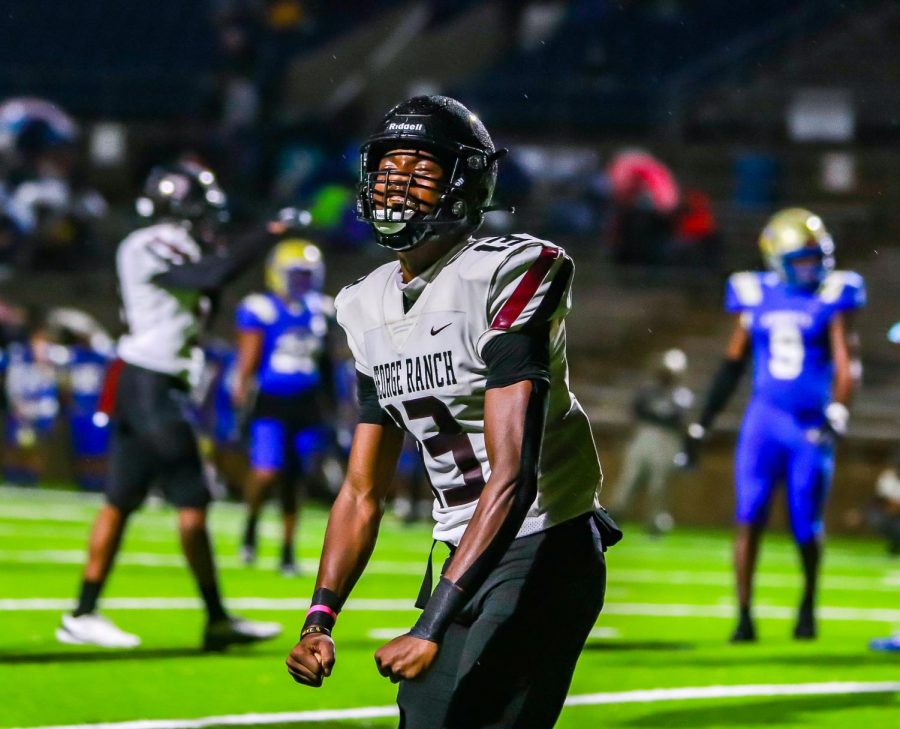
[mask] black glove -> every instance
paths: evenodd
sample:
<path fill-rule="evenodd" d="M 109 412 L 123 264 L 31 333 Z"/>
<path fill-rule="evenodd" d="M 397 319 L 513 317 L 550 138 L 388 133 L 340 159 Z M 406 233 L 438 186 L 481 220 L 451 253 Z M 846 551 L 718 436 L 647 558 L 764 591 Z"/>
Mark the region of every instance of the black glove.
<path fill-rule="evenodd" d="M 685 469 L 693 469 L 698 463 L 701 445 L 706 435 L 706 429 L 698 423 L 693 423 L 688 428 L 684 436 L 681 449 L 675 456 L 673 460 L 675 466 Z"/>

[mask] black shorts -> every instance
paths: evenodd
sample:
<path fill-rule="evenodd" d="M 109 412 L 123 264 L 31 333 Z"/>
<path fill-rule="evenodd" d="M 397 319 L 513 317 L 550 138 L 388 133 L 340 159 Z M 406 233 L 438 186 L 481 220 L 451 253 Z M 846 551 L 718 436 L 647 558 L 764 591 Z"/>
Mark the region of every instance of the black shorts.
<path fill-rule="evenodd" d="M 115 405 L 112 415 L 112 437 L 106 491 L 107 502 L 126 512 L 132 511 L 141 505 L 152 485 L 157 482 L 169 502 L 180 508 L 205 508 L 211 500 L 194 431 L 188 419 L 189 395 L 186 385 L 176 377 L 125 364 L 116 385 Z"/>
<path fill-rule="evenodd" d="M 584 515 L 540 533 L 516 540 L 446 634 L 435 662 L 421 678 L 401 682 L 398 695 L 401 719 L 399 729 L 551 729 L 562 708 L 578 658 L 603 605 L 607 572 L 598 534 L 590 515 Z"/>

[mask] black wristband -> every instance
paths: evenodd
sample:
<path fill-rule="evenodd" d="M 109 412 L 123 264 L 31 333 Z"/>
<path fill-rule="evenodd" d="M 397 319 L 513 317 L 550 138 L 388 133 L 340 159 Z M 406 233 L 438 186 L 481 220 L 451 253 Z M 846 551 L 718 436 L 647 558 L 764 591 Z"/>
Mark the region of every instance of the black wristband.
<path fill-rule="evenodd" d="M 445 577 L 441 577 L 439 582 L 419 618 L 409 634 L 415 637 L 431 641 L 436 643 L 440 643 L 449 626 L 467 602 L 467 597 L 461 588 Z"/>
<path fill-rule="evenodd" d="M 326 588 L 317 588 L 314 592 L 311 603 L 311 608 L 318 606 L 323 606 L 328 609 L 313 610 L 308 612 L 303 627 L 303 631 L 312 626 L 319 626 L 330 632 L 334 627 L 337 615 L 340 611 L 344 601 L 334 592 Z"/>

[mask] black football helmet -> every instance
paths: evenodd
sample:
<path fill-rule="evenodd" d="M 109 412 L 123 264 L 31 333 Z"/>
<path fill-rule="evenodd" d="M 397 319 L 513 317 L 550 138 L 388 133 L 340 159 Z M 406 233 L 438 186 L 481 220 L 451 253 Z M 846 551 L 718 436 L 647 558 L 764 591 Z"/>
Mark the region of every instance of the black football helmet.
<path fill-rule="evenodd" d="M 208 168 L 193 161 L 182 160 L 173 164 L 157 166 L 150 170 L 143 189 L 143 195 L 136 200 L 136 208 L 139 215 L 155 220 L 173 220 L 187 223 L 193 226 L 217 226 L 228 221 L 229 215 L 227 197 L 217 182 L 215 174 Z"/>
<path fill-rule="evenodd" d="M 460 102 L 448 97 L 435 95 L 414 97 L 397 105 L 386 114 L 375 131 L 361 147 L 357 211 L 359 220 L 372 224 L 377 243 L 394 251 L 410 250 L 437 236 L 466 236 L 481 225 L 485 212 L 489 210 L 497 178 L 497 162 L 507 151 L 496 149 L 484 124 Z M 439 162 L 444 171 L 443 179 L 423 185 L 438 190 L 440 195 L 434 207 L 424 211 L 416 193 L 415 175 L 378 169 L 385 154 L 397 149 L 409 149 L 424 152 Z M 390 204 L 384 199 L 384 191 L 392 187 L 403 192 L 403 203 Z M 376 184 L 381 188 L 382 204 L 376 204 Z"/>

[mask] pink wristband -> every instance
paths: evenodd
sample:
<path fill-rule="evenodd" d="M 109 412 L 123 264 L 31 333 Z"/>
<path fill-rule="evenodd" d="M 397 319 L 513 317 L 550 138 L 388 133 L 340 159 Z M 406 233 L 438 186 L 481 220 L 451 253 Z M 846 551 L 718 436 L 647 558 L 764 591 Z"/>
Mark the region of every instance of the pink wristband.
<path fill-rule="evenodd" d="M 306 615 L 308 619 L 310 615 L 315 612 L 324 612 L 329 615 L 332 619 L 336 621 L 337 617 L 337 613 L 331 608 L 326 605 L 322 604 L 315 604 L 310 607 Z"/>

